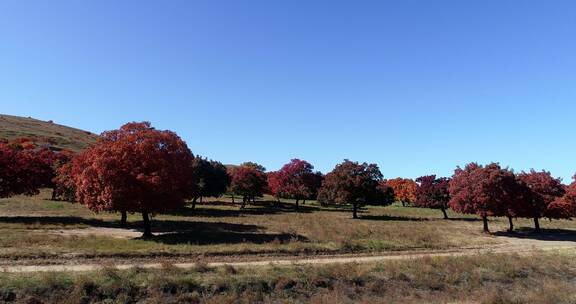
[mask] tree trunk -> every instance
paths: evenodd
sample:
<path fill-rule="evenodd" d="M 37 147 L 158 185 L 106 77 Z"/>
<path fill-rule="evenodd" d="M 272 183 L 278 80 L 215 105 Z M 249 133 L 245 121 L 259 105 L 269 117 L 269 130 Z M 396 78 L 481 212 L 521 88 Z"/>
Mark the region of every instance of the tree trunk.
<path fill-rule="evenodd" d="M 406 203 L 403 201 L 401 201 L 403 207 L 406 207 Z"/>
<path fill-rule="evenodd" d="M 197 197 L 195 196 L 192 201 L 192 210 L 195 210 L 197 199 Z"/>
<path fill-rule="evenodd" d="M 448 214 L 447 216 L 447 212 L 445 208 L 441 208 L 442 214 L 443 212 L 444 219 L 449 219 Z"/>
<path fill-rule="evenodd" d="M 483 232 L 485 233 L 489 233 L 488 220 L 487 216 L 482 216 L 483 224 Z"/>
<path fill-rule="evenodd" d="M 295 208 L 297 211 L 299 207 L 299 199 L 296 199 L 296 203 Z"/>
<path fill-rule="evenodd" d="M 142 212 L 144 229 L 143 238 L 149 238 L 153 236 L 152 232 L 151 231 L 151 225 L 148 212 Z"/>
<path fill-rule="evenodd" d="M 57 194 L 56 196 L 57 191 L 56 188 L 53 188 L 51 199 L 52 201 L 56 201 L 56 200 Z"/>
<path fill-rule="evenodd" d="M 232 201 L 233 205 L 235 202 L 235 198 L 233 194 L 231 195 Z"/>
<path fill-rule="evenodd" d="M 355 202 L 353 205 L 353 219 L 357 219 L 358 218 L 357 213 L 358 206 Z"/>
<path fill-rule="evenodd" d="M 302 205 L 305 205 L 306 199 L 303 199 L 302 201 Z"/>
<path fill-rule="evenodd" d="M 541 231 L 540 228 L 539 219 L 536 215 L 534 218 L 534 220 L 535 230 L 533 230 L 537 233 L 539 233 Z"/>
<path fill-rule="evenodd" d="M 200 196 L 200 202 L 202 205 L 203 201 L 203 196 Z"/>
<path fill-rule="evenodd" d="M 121 211 L 121 218 L 120 225 L 123 229 L 124 228 L 127 226 L 127 212 L 125 211 Z"/>
<path fill-rule="evenodd" d="M 512 216 L 508 216 L 509 223 L 509 227 L 508 232 L 513 232 L 514 230 L 513 220 Z"/>
<path fill-rule="evenodd" d="M 246 205 L 246 202 L 248 198 L 245 196 L 243 196 L 242 204 L 241 205 L 240 209 L 244 209 Z"/>

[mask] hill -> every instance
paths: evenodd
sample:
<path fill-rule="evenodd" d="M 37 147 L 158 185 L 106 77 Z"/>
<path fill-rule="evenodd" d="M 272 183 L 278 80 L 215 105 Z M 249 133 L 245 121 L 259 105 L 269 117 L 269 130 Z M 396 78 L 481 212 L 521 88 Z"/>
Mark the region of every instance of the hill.
<path fill-rule="evenodd" d="M 90 132 L 57 124 L 50 121 L 45 121 L 29 118 L 0 114 L 0 138 L 9 139 L 9 140 L 22 137 L 26 137 L 31 139 L 41 145 L 47 145 L 57 150 L 66 149 L 74 151 L 79 151 L 84 149 L 96 140 L 97 136 Z"/>

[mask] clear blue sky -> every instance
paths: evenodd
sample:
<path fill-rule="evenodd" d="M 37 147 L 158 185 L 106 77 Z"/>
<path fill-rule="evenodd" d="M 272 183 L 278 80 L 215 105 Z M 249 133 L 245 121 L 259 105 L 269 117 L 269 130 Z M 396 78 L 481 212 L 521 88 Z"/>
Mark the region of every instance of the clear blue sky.
<path fill-rule="evenodd" d="M 85 1 L 3 0 L 0 4 L 0 112 L 43 119 L 98 132 L 119 127 L 123 122 L 149 120 L 158 128 L 174 130 L 186 140 L 193 152 L 227 163 L 257 161 L 273 171 L 292 158 L 304 158 L 325 173 L 344 158 L 378 163 L 385 177 L 415 177 L 425 174 L 451 175 L 455 167 L 471 161 L 486 162 L 495 161 L 518 170 L 547 168 L 568 182 L 576 170 L 576 1 L 569 0 L 395 1 L 183 1 L 121 1 L 101 0 Z"/>

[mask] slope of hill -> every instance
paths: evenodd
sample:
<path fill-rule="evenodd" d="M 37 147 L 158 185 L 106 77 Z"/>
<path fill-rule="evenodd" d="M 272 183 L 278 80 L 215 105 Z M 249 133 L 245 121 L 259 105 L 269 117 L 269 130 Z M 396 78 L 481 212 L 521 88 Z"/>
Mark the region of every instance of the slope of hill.
<path fill-rule="evenodd" d="M 9 139 L 13 139 L 23 137 L 29 138 L 41 145 L 48 145 L 55 149 L 66 149 L 74 151 L 79 151 L 87 147 L 96 140 L 97 136 L 90 132 L 61 125 L 49 121 L 45 121 L 29 118 L 0 114 L 0 138 Z"/>

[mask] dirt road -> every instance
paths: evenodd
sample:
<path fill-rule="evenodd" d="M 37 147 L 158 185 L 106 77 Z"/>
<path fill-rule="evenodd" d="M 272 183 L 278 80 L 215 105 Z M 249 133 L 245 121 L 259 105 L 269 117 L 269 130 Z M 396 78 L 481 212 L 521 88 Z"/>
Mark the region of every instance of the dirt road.
<path fill-rule="evenodd" d="M 217 267 L 228 265 L 235 267 L 259 267 L 277 265 L 316 265 L 340 263 L 365 263 L 396 260 L 404 260 L 431 257 L 446 257 L 467 256 L 491 253 L 511 253 L 525 255 L 540 251 L 544 251 L 561 250 L 576 254 L 576 241 L 572 239 L 556 235 L 543 235 L 538 238 L 511 237 L 503 236 L 494 236 L 501 242 L 500 244 L 480 249 L 460 249 L 449 251 L 421 252 L 420 253 L 410 252 L 395 252 L 390 254 L 374 256 L 359 256 L 347 255 L 317 258 L 289 259 L 275 259 L 271 258 L 267 260 L 236 262 L 220 262 L 208 263 L 208 267 Z M 12 273 L 47 272 L 81 272 L 98 270 L 105 266 L 98 264 L 80 264 L 78 265 L 27 265 L 5 266 L 0 267 L 0 271 Z M 148 264 L 118 264 L 113 266 L 119 269 L 128 269 L 136 267 L 149 268 L 160 268 L 164 266 L 159 263 L 152 263 Z M 192 268 L 196 266 L 196 263 L 177 263 L 173 266 L 181 268 Z"/>

